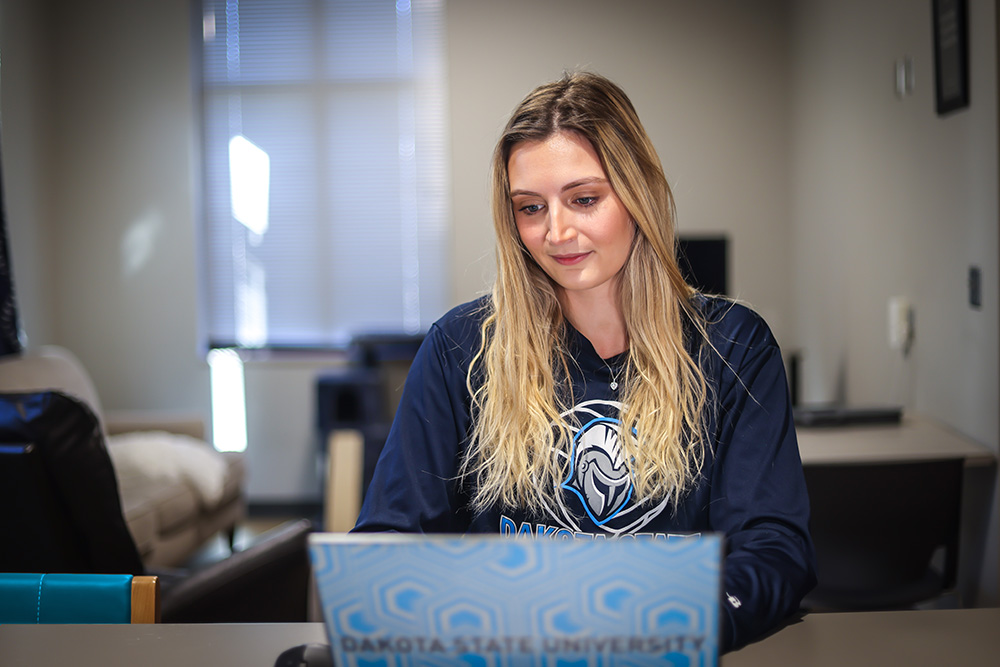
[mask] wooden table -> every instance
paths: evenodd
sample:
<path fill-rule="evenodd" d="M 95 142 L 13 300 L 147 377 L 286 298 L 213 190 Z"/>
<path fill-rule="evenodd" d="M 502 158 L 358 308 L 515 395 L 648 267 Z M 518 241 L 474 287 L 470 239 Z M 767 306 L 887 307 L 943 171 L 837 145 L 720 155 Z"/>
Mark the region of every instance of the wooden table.
<path fill-rule="evenodd" d="M 960 610 L 812 614 L 769 637 L 722 658 L 721 667 L 774 667 L 783 665 L 817 667 L 858 667 L 896 665 L 911 667 L 962 665 L 966 667 L 996 667 L 1000 658 L 1000 609 L 970 609 Z M 146 667 L 272 667 L 276 658 L 286 649 L 303 643 L 327 641 L 323 625 L 315 623 L 297 624 L 15 625 L 0 626 L 0 665 L 50 667 L 69 665 L 76 667 L 108 667 L 118 665 L 142 665 Z"/>
<path fill-rule="evenodd" d="M 943 610 L 812 614 L 765 639 L 723 657 L 721 667 L 775 667 L 783 665 L 817 667 L 916 667 L 931 666 L 996 667 L 1000 662 L 1000 609 Z"/>
<path fill-rule="evenodd" d="M 985 447 L 950 428 L 924 417 L 906 415 L 899 424 L 822 427 L 798 427 L 797 437 L 803 465 L 884 463 L 914 461 L 927 461 L 960 458 L 964 459 L 967 466 L 988 466 L 996 461 L 996 456 Z"/>

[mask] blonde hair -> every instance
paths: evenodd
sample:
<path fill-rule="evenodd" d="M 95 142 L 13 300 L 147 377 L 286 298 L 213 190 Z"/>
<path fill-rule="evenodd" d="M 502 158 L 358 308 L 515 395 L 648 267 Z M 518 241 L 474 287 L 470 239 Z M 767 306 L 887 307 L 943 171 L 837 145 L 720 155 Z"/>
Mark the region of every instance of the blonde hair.
<path fill-rule="evenodd" d="M 569 425 L 559 416 L 573 406 L 569 367 L 573 360 L 566 348 L 566 325 L 553 283 L 525 249 L 517 232 L 510 196 L 508 161 L 513 147 L 522 142 L 543 140 L 560 131 L 573 131 L 588 139 L 595 149 L 613 189 L 633 219 L 637 230 L 618 285 L 629 345 L 620 395 L 623 404 L 619 437 L 639 499 L 669 498 L 674 505 L 697 479 L 705 459 L 707 440 L 704 430 L 708 388 L 697 359 L 687 350 L 688 335 L 705 336 L 704 322 L 692 301 L 696 293 L 684 280 L 675 259 L 674 202 L 657 154 L 626 94 L 608 79 L 591 73 L 576 73 L 535 89 L 516 108 L 495 148 L 492 163 L 492 208 L 497 244 L 497 276 L 481 330 L 481 346 L 471 365 L 467 380 L 473 403 L 473 429 L 460 474 L 474 485 L 473 510 L 481 510 L 496 505 L 538 511 L 551 503 L 567 473 L 565 460 L 552 455 L 553 448 L 565 447 L 572 438 Z"/>

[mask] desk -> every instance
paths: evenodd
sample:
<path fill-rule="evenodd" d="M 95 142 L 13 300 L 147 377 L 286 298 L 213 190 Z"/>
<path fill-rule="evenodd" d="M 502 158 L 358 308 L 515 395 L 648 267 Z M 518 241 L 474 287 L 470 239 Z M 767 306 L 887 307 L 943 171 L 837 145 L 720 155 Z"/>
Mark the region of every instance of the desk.
<path fill-rule="evenodd" d="M 722 658 L 721 667 L 772 667 L 786 665 L 873 667 L 895 664 L 916 667 L 958 664 L 971 667 L 996 667 L 1000 653 L 1000 609 L 812 614 L 763 640 Z M 107 667 L 115 665 L 143 665 L 149 667 L 271 667 L 282 650 L 306 642 L 327 642 L 322 624 L 301 624 L 141 625 L 78 625 L 0 626 L 0 664 L 13 666 L 50 667 L 66 665 L 77 667 Z"/>
<path fill-rule="evenodd" d="M 857 483 L 856 479 L 871 479 L 877 466 L 921 464 L 942 465 L 944 476 L 933 478 L 941 501 L 936 503 L 927 493 L 924 484 L 913 481 L 917 471 L 895 471 L 891 485 L 899 485 L 913 502 L 909 510 L 903 510 L 907 517 L 925 511 L 938 517 L 938 540 L 946 536 L 950 558 L 946 559 L 946 577 L 957 576 L 957 587 L 963 599 L 974 600 L 978 593 L 976 573 L 982 568 L 983 545 L 991 531 L 989 519 L 996 458 L 987 448 L 949 428 L 920 415 L 905 415 L 900 424 L 823 427 L 799 427 L 797 433 L 800 453 L 810 484 L 814 520 L 813 531 L 819 557 L 821 586 L 844 581 L 844 572 L 823 575 L 824 563 L 843 562 L 844 544 L 853 544 L 852 553 L 859 554 L 865 549 L 887 550 L 884 541 L 890 533 L 879 535 L 874 526 L 883 525 L 900 530 L 894 539 L 894 544 L 909 543 L 913 536 L 930 538 L 928 530 L 902 529 L 908 522 L 898 520 L 899 503 L 885 501 L 884 485 Z M 857 532 L 843 524 L 844 516 L 860 516 L 867 529 Z M 945 480 L 961 474 L 961 489 L 949 487 Z M 845 487 L 853 489 L 845 504 L 841 489 Z M 916 554 L 924 545 L 906 552 Z M 893 498 L 907 497 L 893 491 Z"/>
<path fill-rule="evenodd" d="M 906 415 L 900 424 L 823 427 L 797 427 L 797 437 L 803 465 L 887 463 L 914 461 L 928 461 L 963 458 L 967 466 L 988 466 L 996 461 L 995 455 L 983 446 L 951 429 L 924 417 Z"/>
<path fill-rule="evenodd" d="M 913 667 L 952 665 L 995 667 L 1000 661 L 1000 608 L 945 610 L 813 614 L 763 640 L 723 657 L 721 667 L 774 667 L 780 665 L 800 665 L 812 667 L 860 667 L 894 665 Z"/>

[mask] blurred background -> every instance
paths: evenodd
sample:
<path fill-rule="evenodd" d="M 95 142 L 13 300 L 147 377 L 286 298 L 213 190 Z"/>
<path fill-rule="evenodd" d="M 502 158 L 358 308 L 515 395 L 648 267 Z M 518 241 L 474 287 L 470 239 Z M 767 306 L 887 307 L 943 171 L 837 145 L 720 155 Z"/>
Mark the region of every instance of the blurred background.
<path fill-rule="evenodd" d="M 54 343 L 73 350 L 90 373 L 106 408 L 192 412 L 218 422 L 225 396 L 238 398 L 233 426 L 215 429 L 216 446 L 246 448 L 250 507 L 316 504 L 317 377 L 344 362 L 344 343 L 357 333 L 419 333 L 449 307 L 485 293 L 493 275 L 493 234 L 488 210 L 487 169 L 494 142 L 510 111 L 529 90 L 570 70 L 589 69 L 611 77 L 629 93 L 656 146 L 676 197 L 682 234 L 727 239 L 729 292 L 763 313 L 786 353 L 798 355 L 799 398 L 806 403 L 893 404 L 937 419 L 997 452 L 1000 439 L 997 7 L 993 0 L 968 1 L 969 104 L 947 113 L 937 112 L 932 3 L 907 0 L 618 0 L 461 0 L 335 3 L 334 19 L 316 2 L 259 3 L 162 0 L 0 0 L 0 112 L 8 233 L 17 300 L 27 348 Z M 982 601 L 997 603 L 999 517 L 995 486 L 983 514 Z M 213 404 L 210 349 L 240 349 L 217 359 L 242 379 Z M 889 339 L 888 312 L 904 303 L 913 336 L 904 349 Z"/>

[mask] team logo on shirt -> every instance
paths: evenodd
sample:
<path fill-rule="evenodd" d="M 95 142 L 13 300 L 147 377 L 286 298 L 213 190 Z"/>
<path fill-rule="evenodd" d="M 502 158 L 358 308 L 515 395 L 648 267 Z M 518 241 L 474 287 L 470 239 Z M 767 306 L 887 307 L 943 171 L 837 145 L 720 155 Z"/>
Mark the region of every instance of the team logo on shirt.
<path fill-rule="evenodd" d="M 635 497 L 633 480 L 621 447 L 619 414 L 622 404 L 616 401 L 594 400 L 580 403 L 561 416 L 574 433 L 569 450 L 554 450 L 553 455 L 562 458 L 566 462 L 567 475 L 560 485 L 561 493 L 555 494 L 556 506 L 547 508 L 549 515 L 559 528 L 578 533 L 590 522 L 598 532 L 614 536 L 639 532 L 668 506 L 669 497 L 651 504 Z"/>
<path fill-rule="evenodd" d="M 618 514 L 631 497 L 633 488 L 628 468 L 622 456 L 618 431 L 619 420 L 599 416 L 586 424 L 576 433 L 572 443 L 569 474 L 561 487 L 579 497 L 590 519 L 597 525 L 602 525 Z"/>

